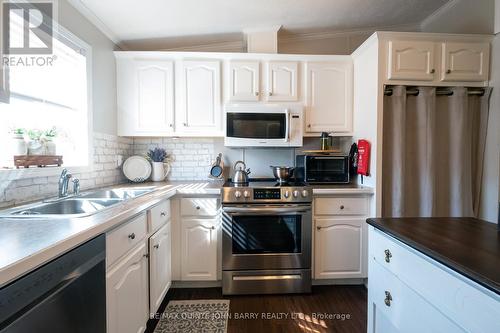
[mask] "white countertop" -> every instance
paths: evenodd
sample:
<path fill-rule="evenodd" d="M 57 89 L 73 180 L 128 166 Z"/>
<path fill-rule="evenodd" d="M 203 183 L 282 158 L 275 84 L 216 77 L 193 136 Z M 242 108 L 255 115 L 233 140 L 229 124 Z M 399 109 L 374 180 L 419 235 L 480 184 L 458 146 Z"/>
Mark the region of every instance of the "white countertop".
<path fill-rule="evenodd" d="M 197 181 L 184 182 L 144 183 L 134 185 L 139 187 L 150 186 L 156 187 L 153 192 L 138 197 L 113 206 L 101 212 L 87 217 L 71 218 L 0 218 L 0 286 L 4 285 L 18 277 L 36 268 L 79 245 L 113 228 L 139 213 L 174 195 L 220 195 L 223 183 L 219 181 L 209 182 Z M 333 194 L 370 194 L 374 192 L 371 188 L 356 186 L 313 186 L 314 195 Z M 130 184 L 120 184 L 108 188 L 113 188 L 135 186 Z"/>

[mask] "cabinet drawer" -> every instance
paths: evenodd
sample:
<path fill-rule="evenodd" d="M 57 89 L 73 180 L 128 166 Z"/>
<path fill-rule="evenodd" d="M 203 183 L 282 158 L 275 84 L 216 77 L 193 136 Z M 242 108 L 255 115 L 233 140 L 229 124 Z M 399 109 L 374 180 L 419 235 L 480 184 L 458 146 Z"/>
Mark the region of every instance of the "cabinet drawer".
<path fill-rule="evenodd" d="M 161 202 L 157 205 L 152 208 L 148 211 L 149 233 L 152 234 L 154 233 L 165 224 L 168 222 L 171 216 L 170 205 L 170 200 L 166 200 Z"/>
<path fill-rule="evenodd" d="M 186 216 L 213 216 L 217 215 L 218 209 L 218 198 L 181 198 L 181 215 Z"/>
<path fill-rule="evenodd" d="M 131 249 L 137 244 L 143 240 L 147 233 L 147 221 L 146 214 L 143 213 L 106 234 L 106 253 L 107 265 L 108 267 L 124 254 Z"/>
<path fill-rule="evenodd" d="M 500 318 L 500 296 L 491 292 L 469 279 L 449 269 L 417 251 L 412 249 L 386 234 L 370 226 L 369 231 L 369 262 L 374 261 L 392 273 L 414 290 L 428 302 L 432 304 L 461 327 L 470 332 L 500 332 L 500 322 L 492 318 Z"/>
<path fill-rule="evenodd" d="M 314 199 L 314 213 L 317 215 L 368 215 L 368 200 L 365 198 L 354 197 L 350 198 L 346 197 L 342 198 L 329 197 L 319 198 Z"/>
<path fill-rule="evenodd" d="M 420 296 L 413 290 L 406 285 L 393 274 L 388 271 L 373 259 L 370 263 L 369 295 L 370 310 L 374 313 L 376 318 L 371 319 L 371 323 L 376 329 L 371 331 L 380 332 L 389 332 L 389 331 L 410 333 L 429 332 L 466 332 L 462 328 L 445 316 L 436 308 Z"/>

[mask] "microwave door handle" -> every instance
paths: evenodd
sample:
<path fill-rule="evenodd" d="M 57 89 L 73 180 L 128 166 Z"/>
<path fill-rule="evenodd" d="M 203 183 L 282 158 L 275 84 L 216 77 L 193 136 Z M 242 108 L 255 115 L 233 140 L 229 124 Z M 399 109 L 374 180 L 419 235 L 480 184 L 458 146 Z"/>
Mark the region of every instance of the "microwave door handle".
<path fill-rule="evenodd" d="M 290 137 L 289 133 L 290 127 L 290 113 L 288 109 L 285 112 L 285 117 L 286 117 L 285 121 L 286 125 L 285 132 L 285 137 L 284 141 L 287 142 L 289 141 L 289 137 Z"/>

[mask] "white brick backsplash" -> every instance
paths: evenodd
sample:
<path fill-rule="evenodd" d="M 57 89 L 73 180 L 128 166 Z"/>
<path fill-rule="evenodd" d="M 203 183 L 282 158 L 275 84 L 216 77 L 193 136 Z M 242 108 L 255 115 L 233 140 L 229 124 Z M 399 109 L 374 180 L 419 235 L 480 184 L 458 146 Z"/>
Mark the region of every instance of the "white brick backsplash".
<path fill-rule="evenodd" d="M 93 163 L 93 171 L 89 172 L 74 174 L 74 177 L 80 179 L 81 189 L 86 190 L 107 185 L 112 185 L 122 183 L 126 181 L 120 169 L 116 163 L 117 159 L 117 155 L 123 155 L 123 160 L 132 155 L 134 148 L 133 143 L 133 139 L 120 137 L 112 135 L 100 133 L 93 133 L 94 152 Z M 3 208 L 31 201 L 52 197 L 57 195 L 59 176 L 43 176 L 37 177 L 17 179 L 10 177 L 3 177 L 0 183 L 0 208 Z M 150 144 L 152 139 L 148 139 Z M 158 142 L 162 142 L 161 138 Z"/>

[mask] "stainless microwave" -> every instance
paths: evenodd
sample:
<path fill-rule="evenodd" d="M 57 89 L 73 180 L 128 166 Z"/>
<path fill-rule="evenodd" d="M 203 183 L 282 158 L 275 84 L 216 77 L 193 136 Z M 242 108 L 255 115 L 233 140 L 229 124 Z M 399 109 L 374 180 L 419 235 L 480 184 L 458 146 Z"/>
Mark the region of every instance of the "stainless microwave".
<path fill-rule="evenodd" d="M 346 184 L 350 182 L 349 167 L 349 155 L 329 155 L 315 154 L 313 155 L 296 155 L 296 162 L 295 177 L 300 180 L 310 184 Z"/>
<path fill-rule="evenodd" d="M 226 121 L 224 145 L 230 147 L 298 147 L 302 146 L 303 136 L 303 130 L 302 107 L 296 106 L 292 107 L 288 106 L 287 107 L 276 105 L 233 105 L 225 108 L 225 115 Z"/>

